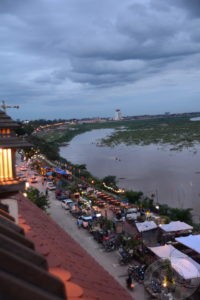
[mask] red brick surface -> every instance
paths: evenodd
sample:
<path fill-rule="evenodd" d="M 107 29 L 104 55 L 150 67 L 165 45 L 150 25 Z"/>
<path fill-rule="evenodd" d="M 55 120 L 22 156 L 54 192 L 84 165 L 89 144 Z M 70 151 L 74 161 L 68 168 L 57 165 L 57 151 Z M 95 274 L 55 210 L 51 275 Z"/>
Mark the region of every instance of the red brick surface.
<path fill-rule="evenodd" d="M 38 252 L 44 255 L 48 262 L 50 268 L 59 267 L 67 270 L 71 273 L 72 277 L 71 279 L 73 283 L 78 284 L 83 290 L 83 295 L 81 299 L 118 300 L 127 300 L 132 298 L 111 276 L 108 272 L 101 267 L 92 257 L 45 213 L 20 194 L 16 195 L 19 205 L 19 212 L 20 216 L 19 225 L 26 227 L 25 232 L 27 237 L 33 241 Z"/>

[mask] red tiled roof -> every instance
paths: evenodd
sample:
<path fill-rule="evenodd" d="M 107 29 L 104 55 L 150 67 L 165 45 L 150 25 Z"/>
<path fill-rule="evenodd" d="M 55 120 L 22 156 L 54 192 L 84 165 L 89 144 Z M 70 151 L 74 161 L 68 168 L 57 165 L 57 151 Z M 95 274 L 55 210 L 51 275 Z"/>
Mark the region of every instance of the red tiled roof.
<path fill-rule="evenodd" d="M 19 221 L 19 225 L 25 228 L 26 236 L 33 241 L 38 252 L 44 255 L 48 262 L 49 268 L 60 268 L 68 271 L 72 277 L 72 282 L 67 281 L 66 288 L 69 295 L 69 299 L 91 299 L 109 300 L 113 299 L 118 300 L 129 300 L 133 298 L 122 288 L 108 272 L 104 269 L 75 241 L 47 215 L 21 194 L 14 197 L 18 200 L 19 206 L 19 212 L 20 216 Z M 81 288 L 79 291 L 78 295 L 74 294 L 74 284 L 76 284 L 83 289 L 83 296 L 81 296 Z"/>

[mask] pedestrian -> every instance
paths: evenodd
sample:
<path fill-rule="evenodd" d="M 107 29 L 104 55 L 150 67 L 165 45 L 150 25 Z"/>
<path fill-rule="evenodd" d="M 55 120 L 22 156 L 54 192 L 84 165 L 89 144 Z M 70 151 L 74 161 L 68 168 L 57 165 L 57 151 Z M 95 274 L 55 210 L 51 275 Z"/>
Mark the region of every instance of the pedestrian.
<path fill-rule="evenodd" d="M 79 217 L 77 220 L 77 224 L 78 228 L 81 228 L 83 222 L 81 218 Z"/>
<path fill-rule="evenodd" d="M 46 192 L 45 193 L 47 197 L 48 195 L 48 188 L 46 188 Z"/>

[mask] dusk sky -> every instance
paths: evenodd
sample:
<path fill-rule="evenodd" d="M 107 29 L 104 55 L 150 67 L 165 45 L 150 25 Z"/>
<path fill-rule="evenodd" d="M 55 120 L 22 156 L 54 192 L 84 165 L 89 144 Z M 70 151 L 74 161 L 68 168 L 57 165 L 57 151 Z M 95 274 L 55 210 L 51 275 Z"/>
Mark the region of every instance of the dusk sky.
<path fill-rule="evenodd" d="M 200 111 L 200 0 L 0 0 L 0 102 L 4 100 L 11 105 L 20 105 L 20 110 L 10 109 L 6 112 L 15 119 L 36 119 L 40 118 L 51 119 L 57 118 L 114 117 L 115 109 L 119 108 L 124 116 L 165 113 Z"/>

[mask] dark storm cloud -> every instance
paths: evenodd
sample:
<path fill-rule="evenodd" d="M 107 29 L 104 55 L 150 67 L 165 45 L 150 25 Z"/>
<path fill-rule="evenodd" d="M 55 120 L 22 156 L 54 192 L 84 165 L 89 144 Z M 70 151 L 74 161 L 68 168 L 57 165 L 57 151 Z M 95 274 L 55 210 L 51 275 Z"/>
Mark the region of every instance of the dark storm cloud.
<path fill-rule="evenodd" d="M 143 80 L 151 82 L 152 77 L 178 73 L 180 79 L 180 72 L 185 73 L 184 66 L 197 70 L 199 65 L 200 41 L 200 22 L 198 18 L 200 10 L 200 1 L 188 0 L 168 0 L 164 1 L 150 0 L 125 0 L 121 1 L 111 0 L 25 0 L 0 0 L 0 62 L 1 66 L 0 83 L 0 97 L 7 97 L 15 101 L 32 102 L 37 99 L 45 103 L 50 101 L 55 106 L 57 99 L 62 99 L 66 103 L 72 99 L 77 103 L 88 97 L 94 98 L 94 89 L 106 88 L 106 92 L 115 87 L 121 87 L 139 82 Z M 87 93 L 91 86 L 91 94 Z M 77 98 L 73 95 L 77 94 Z"/>
<path fill-rule="evenodd" d="M 167 2 L 171 5 L 175 7 L 178 7 L 184 9 L 190 16 L 195 17 L 200 17 L 200 1 L 198 0 L 167 0 Z"/>

